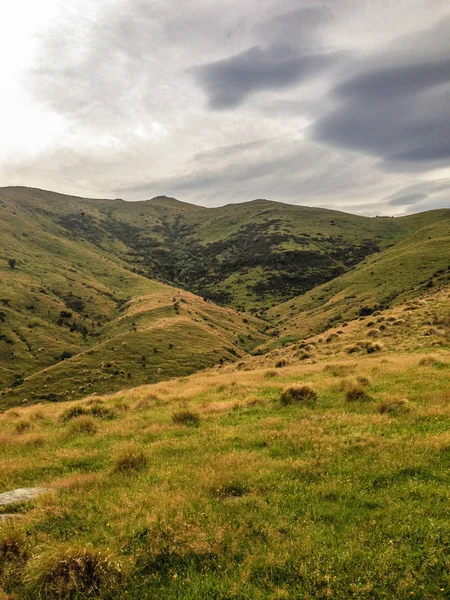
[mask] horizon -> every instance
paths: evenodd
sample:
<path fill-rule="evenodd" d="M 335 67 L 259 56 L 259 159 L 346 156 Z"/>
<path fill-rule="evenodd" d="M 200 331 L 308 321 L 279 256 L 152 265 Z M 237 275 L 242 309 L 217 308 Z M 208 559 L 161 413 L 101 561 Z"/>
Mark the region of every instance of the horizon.
<path fill-rule="evenodd" d="M 427 212 L 442 210 L 450 210 L 450 205 L 413 212 L 408 212 L 407 214 L 391 215 L 378 214 L 376 215 L 367 215 L 331 207 L 323 206 L 313 206 L 306 204 L 294 204 L 284 201 L 267 198 L 256 198 L 231 202 L 215 206 L 206 206 L 177 198 L 163 194 L 161 194 L 148 198 L 129 200 L 123 198 L 101 197 L 89 197 L 79 196 L 75 194 L 69 194 L 53 190 L 44 189 L 31 186 L 15 185 L 13 186 L 1 186 L 0 191 L 6 189 L 23 189 L 32 190 L 85 200 L 100 201 L 119 201 L 127 203 L 135 203 L 150 202 L 153 200 L 162 199 L 173 200 L 182 204 L 187 204 L 199 208 L 213 210 L 241 204 L 249 204 L 255 202 L 266 202 L 279 204 L 301 208 L 306 208 L 331 211 L 339 212 L 356 216 L 368 218 L 399 218 Z"/>

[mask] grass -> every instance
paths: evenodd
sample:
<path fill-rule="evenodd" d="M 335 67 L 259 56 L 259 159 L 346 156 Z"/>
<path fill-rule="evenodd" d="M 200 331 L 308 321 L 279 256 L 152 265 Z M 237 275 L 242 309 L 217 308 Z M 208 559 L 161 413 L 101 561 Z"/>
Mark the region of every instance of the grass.
<path fill-rule="evenodd" d="M 420 309 L 410 312 L 412 320 L 394 329 L 403 335 L 404 348 L 391 349 L 388 344 L 381 353 L 346 355 L 347 335 L 363 341 L 367 330 L 366 319 L 349 323 L 346 332 L 329 342 L 306 343 L 312 358 L 303 361 L 295 345 L 195 375 L 65 405 L 50 404 L 12 409 L 1 416 L 0 489 L 41 485 L 56 491 L 24 506 L 14 524 L 20 561 L 8 554 L 1 563 L 5 592 L 25 600 L 36 597 L 36 589 L 45 589 L 48 597 L 58 597 L 52 585 L 57 580 L 67 594 L 89 594 L 83 564 L 95 575 L 96 557 L 107 557 L 112 570 L 95 577 L 94 592 L 101 598 L 172 599 L 247 598 L 447 598 L 450 588 L 448 565 L 448 492 L 450 456 L 448 374 L 449 356 L 447 346 L 433 346 L 433 337 L 415 335 L 423 329 L 424 311 L 438 312 L 443 292 L 435 292 Z M 315 391 L 320 399 L 316 404 L 279 403 L 285 389 Z M 74 433 L 74 423 L 87 418 L 97 426 L 94 434 Z M 94 405 L 114 412 L 115 419 L 104 419 L 88 414 Z M 8 547 L 11 523 L 0 525 L 0 548 Z M 345 392 L 356 388 L 371 397 L 370 403 L 359 397 L 348 402 Z M 18 434 L 15 426 L 21 421 L 32 423 L 32 429 Z M 401 307 L 383 313 L 385 321 L 403 311 Z M 287 365 L 273 371 L 273 364 L 283 358 Z"/>

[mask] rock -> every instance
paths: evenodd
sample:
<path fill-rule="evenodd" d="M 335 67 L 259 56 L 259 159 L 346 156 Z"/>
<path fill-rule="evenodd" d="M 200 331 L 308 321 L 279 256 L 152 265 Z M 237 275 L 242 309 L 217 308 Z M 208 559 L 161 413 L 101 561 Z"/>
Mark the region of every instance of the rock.
<path fill-rule="evenodd" d="M 4 506 L 17 503 L 30 501 L 31 500 L 50 491 L 49 489 L 45 488 L 35 487 L 37 488 L 22 488 L 14 490 L 0 494 L 0 506 Z"/>

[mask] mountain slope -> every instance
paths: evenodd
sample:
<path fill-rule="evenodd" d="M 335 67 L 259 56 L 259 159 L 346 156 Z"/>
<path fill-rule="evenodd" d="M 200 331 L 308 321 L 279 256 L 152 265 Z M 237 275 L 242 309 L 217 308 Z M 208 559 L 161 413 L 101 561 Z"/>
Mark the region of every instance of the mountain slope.
<path fill-rule="evenodd" d="M 367 258 L 349 272 L 299 297 L 272 308 L 267 315 L 277 323 L 278 343 L 307 337 L 313 333 L 324 331 L 335 324 L 352 319 L 356 316 L 368 314 L 374 311 L 422 294 L 425 289 L 448 282 L 450 278 L 450 210 L 440 210 L 422 215 L 415 215 L 399 220 L 402 226 L 410 229 L 410 233 L 391 248 Z"/>
<path fill-rule="evenodd" d="M 113 368 L 109 375 L 121 370 L 117 381 L 108 381 L 109 389 L 134 386 L 139 383 L 192 372 L 244 353 L 265 338 L 259 331 L 263 325 L 254 318 L 246 318 L 229 309 L 218 307 L 165 284 L 148 279 L 135 272 L 119 255 L 125 251 L 117 239 L 105 238 L 102 247 L 83 238 L 72 239 L 55 217 L 55 211 L 73 210 L 73 205 L 62 204 L 60 196 L 45 206 L 16 202 L 14 198 L 2 196 L 0 207 L 0 387 L 14 386 L 1 402 L 5 403 L 44 398 L 52 399 L 80 395 L 83 381 L 94 391 L 107 391 L 105 376 L 82 377 L 77 371 L 83 361 L 84 369 L 97 370 L 104 361 L 111 362 L 112 347 L 122 344 L 121 354 L 124 358 L 121 369 Z M 125 359 L 127 343 L 132 347 L 129 358 Z M 53 366 L 51 373 L 43 370 Z"/>
<path fill-rule="evenodd" d="M 113 255 L 141 274 L 197 293 L 219 302 L 246 310 L 264 308 L 310 289 L 343 273 L 368 255 L 392 243 L 405 234 L 405 228 L 393 219 L 371 219 L 328 210 L 287 205 L 261 200 L 211 209 L 186 204 L 170 198 L 157 198 L 147 201 L 130 203 L 119 200 L 95 200 L 70 197 L 28 188 L 2 188 L 0 198 L 9 209 L 23 211 L 34 218 L 47 231 L 56 232 L 75 242 L 88 242 L 100 250 Z"/>

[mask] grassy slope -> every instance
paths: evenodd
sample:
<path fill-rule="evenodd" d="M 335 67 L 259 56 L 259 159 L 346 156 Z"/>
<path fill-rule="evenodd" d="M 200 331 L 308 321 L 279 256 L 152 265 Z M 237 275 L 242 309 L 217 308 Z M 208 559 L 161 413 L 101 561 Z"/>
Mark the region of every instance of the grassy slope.
<path fill-rule="evenodd" d="M 86 384 L 93 392 L 129 387 L 159 378 L 188 373 L 231 357 L 246 351 L 264 338 L 254 326 L 261 326 L 255 318 L 249 318 L 245 324 L 242 316 L 230 310 L 214 306 L 189 294 L 133 273 L 120 255 L 127 252 L 120 242 L 105 235 L 102 247 L 83 239 L 68 239 L 67 230 L 55 222 L 55 211 L 88 210 L 83 200 L 73 199 L 75 209 L 69 201 L 62 205 L 60 196 L 45 194 L 47 212 L 43 212 L 42 205 L 34 207 L 31 201 L 22 204 L 12 194 L 2 194 L 0 208 L 2 216 L 0 223 L 0 383 L 2 387 L 13 384 L 19 376 L 25 376 L 24 384 L 10 391 L 0 403 L 31 401 L 43 397 L 54 398 L 79 396 L 86 392 Z M 120 343 L 121 365 L 100 373 L 101 365 L 115 360 Z M 63 353 L 77 354 L 72 359 L 57 363 Z M 17 264 L 13 270 L 8 265 L 8 258 L 16 258 Z M 193 339 L 195 344 L 180 343 Z M 139 318 L 132 316 L 139 311 Z"/>
<path fill-rule="evenodd" d="M 431 280 L 436 286 L 448 281 L 450 273 L 450 210 L 443 210 L 399 219 L 401 225 L 411 233 L 391 247 L 378 254 L 368 257 L 351 271 L 303 295 L 271 309 L 267 315 L 277 323 L 278 335 L 276 344 L 303 338 L 314 332 L 326 330 L 332 325 L 355 317 L 363 306 L 375 311 L 376 305 L 386 306 L 421 294 Z"/>
<path fill-rule="evenodd" d="M 193 206 L 170 198 L 157 198 L 148 201 L 129 203 L 118 200 L 93 200 L 69 197 L 43 191 L 24 188 L 2 188 L 0 197 L 39 219 L 45 217 L 45 226 L 75 241 L 87 240 L 102 250 L 118 257 L 144 274 L 240 308 L 264 308 L 307 290 L 342 273 L 367 255 L 395 241 L 404 234 L 404 228 L 395 219 L 371 219 L 328 210 L 287 205 L 262 200 L 212 209 Z"/>
<path fill-rule="evenodd" d="M 125 576 L 113 598 L 221 599 L 328 598 L 418 598 L 430 600 L 449 597 L 450 581 L 448 567 L 449 402 L 450 342 L 449 287 L 425 292 L 424 297 L 364 319 L 310 340 L 308 349 L 304 344 L 279 349 L 263 357 L 249 357 L 238 364 L 114 395 L 63 406 L 46 405 L 8 411 L 0 417 L 2 442 L 0 446 L 0 491 L 28 485 L 46 485 L 56 492 L 17 509 L 21 516 L 14 524 L 0 524 L 0 565 L 5 589 L 20 600 L 35 598 L 43 583 L 55 585 L 55 568 L 65 569 L 66 558 L 83 550 L 107 553 L 110 565 L 101 574 L 104 596 L 113 583 L 113 564 L 120 563 Z M 281 406 L 280 390 L 293 383 L 309 384 L 320 394 L 316 406 Z M 382 339 L 383 351 L 347 353 L 348 345 Z M 345 391 L 350 385 L 362 387 L 368 396 L 365 400 L 346 400 Z M 180 411 L 189 411 L 200 418 L 196 427 L 172 419 Z M 77 417 L 67 407 L 82 408 L 91 415 Z M 272 368 L 283 359 L 285 367 Z M 367 332 L 378 328 L 375 338 Z"/>

